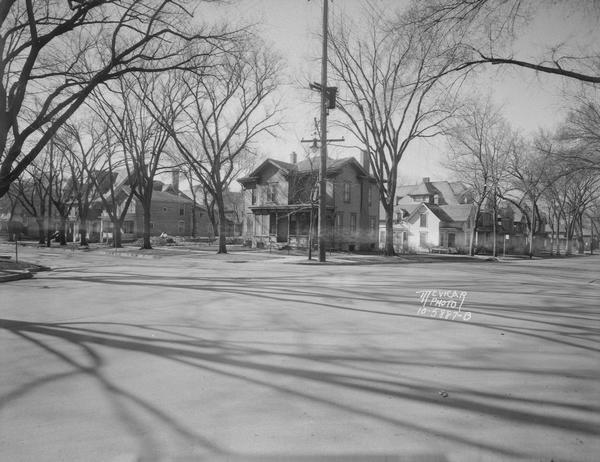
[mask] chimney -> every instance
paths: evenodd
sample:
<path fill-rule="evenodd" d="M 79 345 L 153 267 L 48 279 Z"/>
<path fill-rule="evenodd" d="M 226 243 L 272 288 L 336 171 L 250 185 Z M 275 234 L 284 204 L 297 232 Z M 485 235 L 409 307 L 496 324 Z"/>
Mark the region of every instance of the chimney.
<path fill-rule="evenodd" d="M 292 164 L 296 164 L 297 162 L 297 154 L 296 152 L 292 152 L 290 155 L 290 163 Z"/>
<path fill-rule="evenodd" d="M 171 184 L 172 182 L 172 187 L 175 193 L 179 193 L 179 177 L 180 171 L 179 169 L 175 169 L 173 170 L 172 171 L 172 179 Z"/>
<path fill-rule="evenodd" d="M 424 177 L 423 179 L 423 183 L 430 183 L 430 177 Z"/>
<path fill-rule="evenodd" d="M 368 174 L 370 174 L 370 160 L 368 151 L 362 149 L 361 154 L 361 164 L 364 169 L 367 173 Z"/>

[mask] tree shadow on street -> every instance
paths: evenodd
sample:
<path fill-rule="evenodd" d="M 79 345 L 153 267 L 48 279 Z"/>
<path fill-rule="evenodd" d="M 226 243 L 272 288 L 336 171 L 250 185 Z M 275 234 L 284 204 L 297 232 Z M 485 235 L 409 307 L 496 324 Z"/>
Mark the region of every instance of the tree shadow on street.
<path fill-rule="evenodd" d="M 55 359 L 71 367 L 73 371 L 37 378 L 0 398 L 0 408 L 51 382 L 68 379 L 77 374 L 84 374 L 97 382 L 117 410 L 123 423 L 142 439 L 151 454 L 160 454 L 160 446 L 133 413 L 127 411 L 126 403 L 134 405 L 177 434 L 184 440 L 212 454 L 227 454 L 227 450 L 209 439 L 187 428 L 174 416 L 136 395 L 108 378 L 102 371 L 111 365 L 103 360 L 102 351 L 107 348 L 129 354 L 141 354 L 172 361 L 182 366 L 239 382 L 240 387 L 258 387 L 405 429 L 427 433 L 433 432 L 439 437 L 466 446 L 508 457 L 519 457 L 525 454 L 519 449 L 510 449 L 505 445 L 474 439 L 458 429 L 433 428 L 404 418 L 370 410 L 348 401 L 328 398 L 307 385 L 337 389 L 336 394 L 363 393 L 376 398 L 389 398 L 464 412 L 482 414 L 512 422 L 530 422 L 546 428 L 592 436 L 597 432 L 588 419 L 600 410 L 597 405 L 505 396 L 495 393 L 452 385 L 452 399 L 439 399 L 439 387 L 406 377 L 385 378 L 369 369 L 360 370 L 355 364 L 367 364 L 382 371 L 391 365 L 398 367 L 424 365 L 414 359 L 415 351 L 385 355 L 381 358 L 341 351 L 331 354 L 291 352 L 269 345 L 209 339 L 200 335 L 180 334 L 176 330 L 144 325 L 112 323 L 41 323 L 12 320 L 0 320 L 0 327 L 37 347 Z M 57 339 L 77 348 L 78 354 L 68 354 L 55 346 Z M 451 368 L 455 366 L 440 361 L 438 367 Z M 152 333 L 168 334 L 168 338 L 153 337 Z M 282 357 L 291 360 L 283 362 L 271 360 Z M 525 375 L 537 371 L 519 371 Z"/>

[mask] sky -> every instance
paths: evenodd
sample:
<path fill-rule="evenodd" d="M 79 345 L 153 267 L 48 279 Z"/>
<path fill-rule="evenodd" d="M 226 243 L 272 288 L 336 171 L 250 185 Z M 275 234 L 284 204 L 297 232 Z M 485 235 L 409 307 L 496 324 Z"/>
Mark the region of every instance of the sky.
<path fill-rule="evenodd" d="M 227 5 L 220 4 L 208 15 L 229 20 L 235 18 L 241 23 L 256 23 L 263 38 L 279 52 L 287 64 L 281 94 L 286 107 L 285 124 L 276 139 L 260 139 L 261 156 L 288 161 L 291 151 L 297 151 L 300 158 L 308 145 L 299 142 L 303 138 L 312 138 L 314 129 L 314 117 L 318 117 L 318 96 L 307 89 L 309 81 L 320 81 L 320 60 L 321 46 L 319 33 L 321 28 L 322 0 L 236 0 Z M 493 101 L 502 107 L 502 111 L 513 127 L 528 135 L 534 134 L 541 128 L 552 129 L 566 113 L 567 95 L 575 91 L 573 83 L 563 78 L 508 66 L 489 66 L 467 82 L 466 92 L 480 94 L 484 97 L 490 92 Z M 585 46 L 594 34 L 597 44 L 600 40 L 597 16 L 583 14 L 577 3 L 565 2 L 566 6 L 560 5 L 551 8 L 542 8 L 527 26 L 520 29 L 518 38 L 514 43 L 515 57 L 536 57 L 542 49 L 562 43 Z M 409 147 L 400 164 L 400 178 L 402 183 L 414 183 L 426 176 L 434 180 L 450 179 L 451 173 L 443 166 L 447 150 L 443 138 L 431 141 L 415 143 Z M 366 0 L 331 0 L 330 5 L 331 18 L 344 13 L 357 19 Z M 333 158 L 359 155 L 357 151 L 342 144 L 328 148 Z M 404 3 L 397 0 L 374 0 L 390 9 Z M 333 138 L 346 136 L 338 129 L 332 129 L 328 135 Z"/>

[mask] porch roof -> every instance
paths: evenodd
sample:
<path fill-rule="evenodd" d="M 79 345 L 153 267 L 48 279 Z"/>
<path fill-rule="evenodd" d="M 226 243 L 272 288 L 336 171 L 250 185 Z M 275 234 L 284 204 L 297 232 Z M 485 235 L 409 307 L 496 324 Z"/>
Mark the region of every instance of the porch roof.
<path fill-rule="evenodd" d="M 301 209 L 305 209 L 310 210 L 311 204 L 309 203 L 301 203 L 299 204 L 260 205 L 250 206 L 249 208 L 253 213 L 257 214 L 261 214 L 281 212 L 288 212 L 297 211 Z M 315 209 L 317 205 L 312 205 Z"/>
<path fill-rule="evenodd" d="M 318 205 L 309 203 L 298 203 L 294 204 L 284 204 L 260 205 L 250 206 L 249 209 L 255 214 L 265 214 L 281 212 L 287 212 L 285 213 L 295 212 L 303 210 L 310 211 L 311 207 L 314 209 L 318 209 Z M 335 208 L 332 206 L 327 206 L 327 210 L 332 210 Z"/>

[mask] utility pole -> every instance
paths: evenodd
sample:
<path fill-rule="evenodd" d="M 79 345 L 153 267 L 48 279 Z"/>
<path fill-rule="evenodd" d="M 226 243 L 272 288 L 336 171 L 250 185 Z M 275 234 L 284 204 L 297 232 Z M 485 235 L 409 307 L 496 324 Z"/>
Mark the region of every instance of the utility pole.
<path fill-rule="evenodd" d="M 327 42 L 328 36 L 328 4 L 329 0 L 323 0 L 323 34 L 322 55 L 321 78 L 321 98 L 320 102 L 321 106 L 321 156 L 319 182 L 319 204 L 318 227 L 318 238 L 319 262 L 326 262 L 325 236 L 326 226 L 326 182 L 327 160 L 327 90 L 327 62 L 328 58 L 327 54 L 328 46 Z"/>
<path fill-rule="evenodd" d="M 51 139 L 49 146 L 49 153 L 50 157 L 49 168 L 49 173 L 48 196 L 48 213 L 46 235 L 46 247 L 51 247 L 51 235 L 52 213 L 52 198 L 53 190 L 52 192 L 53 172 L 53 160 L 54 144 Z"/>
<path fill-rule="evenodd" d="M 313 133 L 313 138 L 309 139 L 301 139 L 301 143 L 311 143 L 310 150 L 314 153 L 319 149 L 318 146 L 320 134 L 319 133 L 319 123 L 316 118 L 314 119 L 315 129 Z M 311 198 L 310 202 L 311 206 L 310 215 L 309 238 L 309 244 L 308 259 L 312 260 L 312 245 L 313 227 L 314 205 L 314 201 L 311 194 Z M 330 142 L 343 142 L 345 141 L 344 137 L 336 139 L 325 139 L 325 143 Z M 310 88 L 315 90 L 320 91 L 321 87 L 317 84 L 310 84 Z M 328 108 L 332 108 L 333 104 L 329 98 Z M 320 206 L 320 193 L 317 198 Z M 327 95 L 331 96 L 331 88 Z M 319 177 L 319 182 L 322 177 L 320 172 Z"/>

